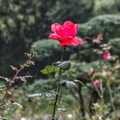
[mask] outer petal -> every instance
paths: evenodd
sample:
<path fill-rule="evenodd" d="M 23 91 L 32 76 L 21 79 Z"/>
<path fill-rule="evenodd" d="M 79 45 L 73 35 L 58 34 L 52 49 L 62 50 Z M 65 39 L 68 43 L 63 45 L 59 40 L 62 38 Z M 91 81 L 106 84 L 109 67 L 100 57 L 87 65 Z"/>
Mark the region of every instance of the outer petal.
<path fill-rule="evenodd" d="M 70 22 L 72 21 L 67 21 L 63 24 L 66 25 L 73 25 L 74 27 L 74 23 Z"/>
<path fill-rule="evenodd" d="M 76 31 L 79 29 L 77 28 L 81 25 L 75 24 L 75 27 Z"/>
<path fill-rule="evenodd" d="M 68 40 L 70 41 L 66 41 L 60 42 L 61 47 L 62 46 L 71 45 L 73 45 L 73 40 Z"/>
<path fill-rule="evenodd" d="M 60 36 L 54 33 L 51 33 L 49 36 L 49 38 L 59 40 L 60 38 Z"/>
<path fill-rule="evenodd" d="M 52 33 L 49 35 L 49 38 L 59 40 L 61 42 L 68 41 L 73 39 L 73 37 L 69 36 L 59 36 L 58 34 Z"/>
<path fill-rule="evenodd" d="M 79 44 L 83 44 L 84 42 L 80 39 L 76 37 L 75 38 L 67 40 L 68 41 L 60 41 L 60 45 L 64 46 L 67 45 L 72 45 L 77 46 Z"/>
<path fill-rule="evenodd" d="M 56 24 L 52 24 L 51 29 L 52 32 L 56 32 L 56 29 L 61 26 L 59 23 L 54 23 Z"/>
<path fill-rule="evenodd" d="M 79 44 L 84 44 L 84 42 L 80 39 L 76 37 L 74 38 L 73 39 L 73 45 L 76 46 Z"/>

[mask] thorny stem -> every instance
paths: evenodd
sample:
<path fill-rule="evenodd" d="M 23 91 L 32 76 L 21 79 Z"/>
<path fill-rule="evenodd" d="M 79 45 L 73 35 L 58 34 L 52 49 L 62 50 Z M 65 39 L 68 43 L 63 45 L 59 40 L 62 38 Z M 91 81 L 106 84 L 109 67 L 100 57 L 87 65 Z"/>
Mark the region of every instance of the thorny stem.
<path fill-rule="evenodd" d="M 31 60 L 35 55 L 34 53 L 33 55 L 31 55 L 27 61 L 26 60 L 26 64 L 25 62 L 24 64 L 20 69 L 16 71 L 16 73 L 13 77 L 9 84 L 7 89 L 1 101 L 0 102 L 1 105 L 3 103 L 5 98 L 7 95 L 10 88 L 15 81 L 15 80 L 20 72 L 21 72 L 22 68 L 23 70 L 25 66 L 23 66 L 29 64 Z"/>
<path fill-rule="evenodd" d="M 55 120 L 55 117 L 56 111 L 58 100 L 60 89 L 60 85 L 61 84 L 59 83 L 57 89 L 57 93 L 55 99 L 53 111 L 52 118 L 52 120 Z M 65 53 L 66 45 L 63 49 L 62 55 L 61 58 L 61 63 L 63 61 L 64 53 Z M 59 70 L 58 83 L 59 81 L 60 82 L 61 76 L 61 69 L 59 69 Z"/>

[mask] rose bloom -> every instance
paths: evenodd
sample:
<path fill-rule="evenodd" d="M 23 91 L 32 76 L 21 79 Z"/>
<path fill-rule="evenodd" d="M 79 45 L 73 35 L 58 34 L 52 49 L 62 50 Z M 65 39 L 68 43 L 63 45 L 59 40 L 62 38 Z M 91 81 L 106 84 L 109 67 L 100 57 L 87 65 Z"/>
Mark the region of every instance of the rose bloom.
<path fill-rule="evenodd" d="M 105 54 L 104 53 L 102 57 L 103 59 L 107 59 L 111 58 L 111 54 L 109 53 Z"/>
<path fill-rule="evenodd" d="M 83 41 L 80 39 L 76 37 L 77 32 L 78 28 L 79 25 L 77 24 L 75 24 L 70 21 L 66 21 L 63 25 L 61 25 L 58 23 L 56 23 L 51 26 L 51 31 L 54 32 L 50 34 L 49 37 L 49 38 L 57 40 L 61 43 L 59 44 L 64 47 L 64 46 L 71 45 L 77 46 L 79 44 L 83 44 Z"/>
<path fill-rule="evenodd" d="M 93 83 L 97 88 L 98 86 L 99 88 L 100 84 L 99 80 L 94 80 Z"/>

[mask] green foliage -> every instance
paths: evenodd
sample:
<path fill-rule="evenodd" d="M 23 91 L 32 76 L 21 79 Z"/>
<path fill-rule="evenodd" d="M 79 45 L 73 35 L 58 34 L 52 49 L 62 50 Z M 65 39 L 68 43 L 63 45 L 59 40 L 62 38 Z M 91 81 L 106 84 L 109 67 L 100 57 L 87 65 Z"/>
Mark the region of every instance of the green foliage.
<path fill-rule="evenodd" d="M 72 80 L 73 80 L 79 76 L 82 76 L 80 75 L 85 76 L 87 77 L 87 75 L 86 75 L 92 67 L 95 71 L 98 71 L 99 69 L 98 61 L 92 61 L 89 63 L 88 63 L 84 61 L 85 62 L 72 61 L 71 64 L 71 69 L 70 70 L 65 72 L 66 73 L 63 73 L 64 78 L 66 78 Z"/>
<path fill-rule="evenodd" d="M 76 79 L 74 81 L 75 83 L 79 83 L 82 87 L 85 87 L 85 84 L 82 82 Z"/>
<path fill-rule="evenodd" d="M 70 62 L 71 61 L 66 61 L 62 62 L 60 65 L 59 63 L 59 67 L 63 70 L 69 70 L 71 65 Z"/>
<path fill-rule="evenodd" d="M 109 42 L 110 45 L 112 45 L 112 50 L 111 50 L 113 54 L 118 55 L 120 56 L 120 38 L 113 38 L 115 39 L 110 39 Z"/>
<path fill-rule="evenodd" d="M 67 88 L 71 89 L 75 87 L 75 83 L 72 81 L 66 81 L 66 84 Z"/>
<path fill-rule="evenodd" d="M 41 73 L 44 74 L 49 74 L 53 72 L 54 72 L 55 68 L 53 66 L 47 65 L 42 71 L 41 69 Z"/>
<path fill-rule="evenodd" d="M 23 59 L 23 54 L 24 52 L 28 52 L 30 48 L 30 45 L 35 41 L 41 38 L 49 37 L 48 36 L 49 32 L 47 31 L 50 31 L 51 22 L 49 21 L 47 15 L 46 17 L 46 12 L 53 6 L 55 2 L 54 0 L 50 1 L 44 2 L 44 0 L 37 0 L 33 1 L 33 0 L 26 1 L 22 0 L 18 1 L 14 0 L 4 1 L 5 0 L 0 0 L 0 49 L 1 47 L 0 56 L 0 66 L 1 64 L 0 70 L 2 75 L 5 76 L 11 76 L 11 74 L 13 74 L 8 67 L 11 64 L 15 66 L 19 66 L 24 60 Z"/>
<path fill-rule="evenodd" d="M 92 11 L 94 6 L 94 0 L 83 0 L 85 1 L 81 0 L 57 0 L 56 5 L 55 3 L 55 7 L 54 5 L 52 9 L 51 7 L 51 10 L 47 12 L 47 15 L 50 17 L 48 18 L 54 22 L 59 22 L 57 21 L 62 22 L 68 20 L 78 23 L 80 22 L 84 22 L 88 20 L 92 15 Z"/>
<path fill-rule="evenodd" d="M 53 89 L 54 87 L 55 85 L 56 87 L 56 79 L 52 78 L 47 78 L 49 79 L 39 79 L 34 81 L 34 83 L 33 83 L 30 85 L 29 85 L 27 90 L 32 93 L 39 93 L 48 91 Z"/>
<path fill-rule="evenodd" d="M 120 8 L 119 10 L 120 5 L 120 1 L 118 0 L 109 0 L 109 2 L 105 0 L 95 0 L 94 10 L 93 11 L 94 15 L 108 14 L 112 14 L 120 12 Z"/>
<path fill-rule="evenodd" d="M 32 1 L 34 0 L 24 1 L 25 0 L 18 1 L 14 0 L 8 1 L 0 0 L 1 6 L 0 12 L 1 20 L 0 18 L 1 34 L 2 40 L 6 42 L 15 41 L 19 39 L 19 40 L 24 41 L 26 45 L 28 45 L 34 41 L 42 37 L 47 35 L 46 29 L 50 29 L 48 28 L 50 27 L 49 20 L 45 19 L 47 18 L 45 15 L 48 10 L 54 5 L 54 0 L 53 1 L 49 1 L 45 3 L 44 2 L 43 0 L 39 1 L 40 0 Z M 46 24 L 43 23 L 47 22 L 46 23 Z M 48 25 L 47 23 L 48 21 Z"/>
<path fill-rule="evenodd" d="M 46 39 L 42 39 L 44 40 L 40 40 L 33 43 L 34 47 L 35 46 L 37 47 L 35 48 L 37 52 L 37 55 L 35 57 L 37 60 L 46 62 L 47 63 L 48 61 L 48 65 L 52 57 L 56 62 L 58 60 L 53 58 L 57 57 L 58 59 L 58 56 L 61 54 L 57 52 L 61 51 L 62 48 L 60 46 L 58 41 L 56 40 Z"/>
<path fill-rule="evenodd" d="M 93 37 L 93 38 L 99 34 L 102 34 L 104 39 L 108 41 L 111 38 L 115 38 L 119 37 L 120 29 L 119 30 L 120 22 L 120 16 L 118 15 L 101 15 L 93 18 L 89 21 L 87 23 L 83 24 L 79 27 L 79 31 L 78 34 L 83 37 L 90 36 L 88 37 Z"/>
<path fill-rule="evenodd" d="M 47 65 L 52 65 L 52 62 L 54 66 L 55 63 L 53 62 L 56 62 L 61 59 L 60 58 L 59 56 L 61 56 L 62 52 L 61 53 L 62 47 L 58 44 L 60 43 L 56 40 L 46 39 L 42 39 L 44 40 L 40 40 L 33 43 L 34 46 L 36 46 L 37 55 L 35 57 L 35 69 L 33 68 L 31 68 L 35 70 L 33 71 L 32 69 L 31 71 L 35 72 L 33 73 L 37 75 L 37 77 L 38 77 L 40 73 L 39 71 L 45 67 L 47 63 Z M 75 47 L 71 46 L 69 47 L 67 47 L 65 54 L 64 60 L 69 59 L 71 55 L 74 51 L 74 49 L 70 49 Z M 32 47 L 31 52 L 33 49 Z"/>

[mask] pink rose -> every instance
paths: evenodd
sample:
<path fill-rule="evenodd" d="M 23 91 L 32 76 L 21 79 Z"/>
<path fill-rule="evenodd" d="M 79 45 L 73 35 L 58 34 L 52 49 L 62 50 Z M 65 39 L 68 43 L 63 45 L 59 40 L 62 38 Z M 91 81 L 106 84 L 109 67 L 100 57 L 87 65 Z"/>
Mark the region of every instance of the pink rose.
<path fill-rule="evenodd" d="M 97 87 L 101 86 L 100 85 L 100 84 L 99 80 L 94 80 L 93 84 Z"/>
<path fill-rule="evenodd" d="M 59 41 L 61 46 L 73 45 L 76 46 L 79 44 L 83 44 L 83 41 L 80 39 L 76 37 L 77 32 L 78 28 L 78 25 L 71 22 L 71 21 L 67 21 L 62 25 L 61 25 L 58 23 L 53 24 L 51 27 L 51 31 L 55 33 L 51 33 L 49 36 L 49 38 L 54 39 Z"/>
<path fill-rule="evenodd" d="M 111 54 L 109 53 L 105 54 L 103 54 L 102 58 L 105 59 L 109 59 L 111 56 Z"/>

